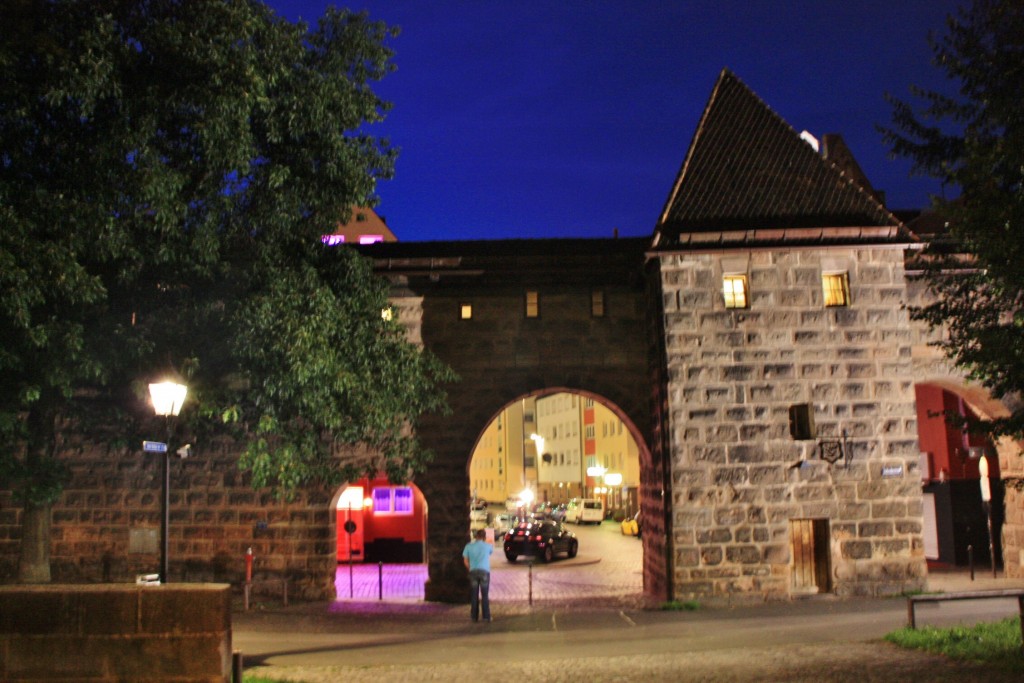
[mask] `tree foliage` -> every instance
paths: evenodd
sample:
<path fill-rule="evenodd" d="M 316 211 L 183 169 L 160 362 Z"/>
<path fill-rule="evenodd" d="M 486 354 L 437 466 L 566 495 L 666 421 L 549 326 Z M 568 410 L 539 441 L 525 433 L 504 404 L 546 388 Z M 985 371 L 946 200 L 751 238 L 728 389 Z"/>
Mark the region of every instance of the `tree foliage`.
<path fill-rule="evenodd" d="M 1024 436 L 1024 412 L 1019 399 L 1024 393 L 1024 206 L 1024 36 L 1024 5 L 1014 0 L 978 0 L 947 19 L 947 33 L 931 40 L 934 64 L 957 86 L 955 95 L 914 88 L 918 107 L 892 97 L 894 127 L 882 131 L 894 154 L 911 158 L 916 171 L 940 179 L 951 191 L 960 190 L 954 200 L 935 199 L 935 210 L 948 227 L 948 239 L 935 241 L 926 251 L 924 276 L 935 301 L 912 312 L 916 317 L 946 331 L 941 347 L 956 365 L 1013 408 L 1011 417 L 969 426 L 992 435 Z"/>
<path fill-rule="evenodd" d="M 385 42 L 396 31 L 363 15 L 330 9 L 314 28 L 282 19 L 256 0 L 213 2 L 98 0 L 12 0 L 6 3 L 0 53 L 0 479 L 19 487 L 27 506 L 46 506 L 59 496 L 62 471 L 56 455 L 59 423 L 83 424 L 97 397 L 146 410 L 139 388 L 158 370 L 174 367 L 189 378 L 192 430 L 204 429 L 203 421 L 226 418 L 249 446 L 247 461 L 257 484 L 289 489 L 309 481 L 353 474 L 331 466 L 331 445 L 362 443 L 378 450 L 380 457 L 360 462 L 360 467 L 405 476 L 422 468 L 426 458 L 407 428 L 424 412 L 445 409 L 440 384 L 453 378 L 435 359 L 407 343 L 397 322 L 382 319 L 388 292 L 353 251 L 319 243 L 353 207 L 372 203 L 376 182 L 391 176 L 396 150 L 367 131 L 389 108 L 370 87 L 394 68 Z"/>

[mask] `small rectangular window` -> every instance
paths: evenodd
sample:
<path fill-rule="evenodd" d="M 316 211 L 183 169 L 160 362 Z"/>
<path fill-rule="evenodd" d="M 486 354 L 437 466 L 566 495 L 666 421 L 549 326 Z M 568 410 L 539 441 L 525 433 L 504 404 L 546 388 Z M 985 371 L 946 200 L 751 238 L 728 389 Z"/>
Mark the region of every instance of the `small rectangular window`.
<path fill-rule="evenodd" d="M 591 313 L 592 317 L 604 317 L 605 313 L 605 294 L 603 290 L 593 290 L 591 297 Z"/>
<path fill-rule="evenodd" d="M 723 291 L 725 306 L 729 309 L 740 309 L 748 307 L 747 286 L 747 279 L 745 275 L 725 275 L 723 278 Z"/>
<path fill-rule="evenodd" d="M 850 305 L 850 299 L 848 275 L 845 271 L 841 273 L 827 273 L 822 275 L 822 281 L 824 304 L 827 307 L 841 307 Z"/>
<path fill-rule="evenodd" d="M 460 319 L 465 320 L 472 319 L 472 304 L 468 303 L 461 303 L 460 306 Z"/>
<path fill-rule="evenodd" d="M 539 317 L 539 292 L 534 290 L 526 291 L 525 308 L 525 314 L 527 318 L 535 318 Z"/>
<path fill-rule="evenodd" d="M 386 515 L 411 515 L 413 511 L 413 493 L 411 487 L 379 487 L 372 490 L 373 510 L 375 514 Z"/>

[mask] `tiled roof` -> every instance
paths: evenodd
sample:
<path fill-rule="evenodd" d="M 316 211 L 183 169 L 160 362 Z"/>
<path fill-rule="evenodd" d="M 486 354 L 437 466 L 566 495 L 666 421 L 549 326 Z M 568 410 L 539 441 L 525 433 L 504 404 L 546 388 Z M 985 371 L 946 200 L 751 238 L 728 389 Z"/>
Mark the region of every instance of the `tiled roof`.
<path fill-rule="evenodd" d="M 872 191 L 861 186 L 853 173 L 844 173 L 840 166 L 824 158 L 729 70 L 723 70 L 714 88 L 656 230 L 654 245 L 657 249 L 701 248 L 766 244 L 796 244 L 906 242 L 908 237 L 901 223 L 875 197 Z"/>

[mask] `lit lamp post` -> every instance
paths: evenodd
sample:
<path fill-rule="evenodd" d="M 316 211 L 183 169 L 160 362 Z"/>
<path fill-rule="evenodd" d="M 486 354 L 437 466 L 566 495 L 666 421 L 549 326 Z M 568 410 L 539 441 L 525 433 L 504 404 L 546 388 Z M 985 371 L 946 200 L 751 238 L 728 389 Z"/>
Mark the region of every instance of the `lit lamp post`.
<path fill-rule="evenodd" d="M 169 444 L 171 436 L 171 417 L 177 417 L 187 394 L 187 386 L 170 381 L 148 384 L 155 415 L 165 417 L 168 443 L 163 444 L 162 453 L 163 457 L 162 470 L 162 506 L 160 567 L 159 576 L 161 584 L 166 583 L 168 578 L 168 563 L 169 495 L 169 460 L 170 454 Z"/>

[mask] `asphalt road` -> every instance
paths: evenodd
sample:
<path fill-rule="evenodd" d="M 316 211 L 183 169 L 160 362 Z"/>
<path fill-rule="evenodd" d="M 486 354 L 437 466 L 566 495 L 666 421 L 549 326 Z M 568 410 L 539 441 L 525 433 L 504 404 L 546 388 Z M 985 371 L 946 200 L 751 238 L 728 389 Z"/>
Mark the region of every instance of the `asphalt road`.
<path fill-rule="evenodd" d="M 589 609 L 579 604 L 566 606 L 509 604 L 496 605 L 492 624 L 471 624 L 465 607 L 417 603 L 377 603 L 355 602 L 296 606 L 235 615 L 234 647 L 242 652 L 248 673 L 311 683 L 327 681 L 456 680 L 477 676 L 556 681 L 817 681 L 995 681 L 1024 679 L 1024 671 L 1002 672 L 949 661 L 941 657 L 899 649 L 880 640 L 884 634 L 906 625 L 906 600 L 896 599 L 819 599 L 673 612 L 638 609 Z M 1001 619 L 1017 612 L 1016 599 L 948 603 L 920 608 L 919 625 L 944 625 Z"/>

